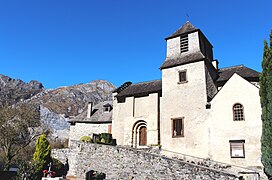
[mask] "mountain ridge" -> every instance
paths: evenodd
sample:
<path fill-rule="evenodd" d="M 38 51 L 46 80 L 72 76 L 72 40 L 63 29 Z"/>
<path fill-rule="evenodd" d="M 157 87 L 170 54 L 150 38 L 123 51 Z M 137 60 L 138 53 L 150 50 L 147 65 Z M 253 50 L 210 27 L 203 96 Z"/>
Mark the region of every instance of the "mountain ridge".
<path fill-rule="evenodd" d="M 45 89 L 43 85 L 39 82 L 35 80 L 31 80 L 31 81 L 27 83 L 19 79 L 14 79 L 10 77 L 0 74 L 0 105 L 8 104 L 9 105 L 15 105 L 19 103 L 28 103 L 33 104 L 40 109 L 40 119 L 41 123 L 50 129 L 54 137 L 63 138 L 68 138 L 69 124 L 68 122 L 70 118 L 78 116 L 79 114 L 83 112 L 89 102 L 98 103 L 104 101 L 112 100 L 112 96 L 111 92 L 116 88 L 113 84 L 105 80 L 93 80 L 88 83 L 84 84 L 82 83 L 70 86 L 63 86 L 53 89 Z"/>

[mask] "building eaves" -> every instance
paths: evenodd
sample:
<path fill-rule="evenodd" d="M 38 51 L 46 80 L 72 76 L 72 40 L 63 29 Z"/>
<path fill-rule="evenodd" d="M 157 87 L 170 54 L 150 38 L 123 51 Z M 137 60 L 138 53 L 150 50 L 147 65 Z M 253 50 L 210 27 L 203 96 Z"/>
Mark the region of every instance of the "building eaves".
<path fill-rule="evenodd" d="M 205 57 L 200 51 L 198 52 L 193 53 L 189 53 L 186 55 L 181 56 L 171 59 L 166 59 L 160 68 L 160 69 L 164 69 L 173 67 L 186 64 L 194 62 L 200 61 L 206 58 Z"/>
<path fill-rule="evenodd" d="M 140 96 L 145 95 L 152 93 L 161 92 L 162 88 L 162 81 L 160 80 L 153 80 L 155 81 L 143 82 L 135 84 L 132 84 L 124 90 L 120 92 L 120 93 L 116 95 L 117 98 L 120 97 Z"/>

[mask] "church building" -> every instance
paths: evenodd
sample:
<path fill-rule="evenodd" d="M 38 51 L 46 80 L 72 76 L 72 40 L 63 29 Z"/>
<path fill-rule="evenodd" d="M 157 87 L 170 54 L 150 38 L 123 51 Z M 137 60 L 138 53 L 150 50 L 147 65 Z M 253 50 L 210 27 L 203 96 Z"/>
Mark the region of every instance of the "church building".
<path fill-rule="evenodd" d="M 167 48 L 166 58 L 160 68 L 162 75 L 161 80 L 157 80 L 135 84 L 128 82 L 124 84 L 113 92 L 112 135 L 117 141 L 117 145 L 124 145 L 136 148 L 142 148 L 150 146 L 160 146 L 162 153 L 172 152 L 178 154 L 210 159 L 216 161 L 246 167 L 262 167 L 261 160 L 261 143 L 260 143 L 262 128 L 260 99 L 259 94 L 259 77 L 260 73 L 242 65 L 218 69 L 219 62 L 213 58 L 213 47 L 201 30 L 193 26 L 190 22 L 187 22 L 173 34 L 166 38 Z"/>

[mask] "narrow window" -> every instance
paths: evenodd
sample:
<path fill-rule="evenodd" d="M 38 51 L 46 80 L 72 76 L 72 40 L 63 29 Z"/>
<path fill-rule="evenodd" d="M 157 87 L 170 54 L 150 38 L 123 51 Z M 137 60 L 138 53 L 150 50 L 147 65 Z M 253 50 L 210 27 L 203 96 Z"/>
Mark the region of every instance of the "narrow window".
<path fill-rule="evenodd" d="M 188 47 L 189 47 L 188 44 L 188 34 L 181 36 L 180 37 L 180 52 L 183 53 L 188 51 L 189 50 Z"/>
<path fill-rule="evenodd" d="M 175 118 L 173 119 L 172 120 L 172 135 L 173 139 L 175 137 L 184 137 L 184 118 Z"/>
<path fill-rule="evenodd" d="M 186 83 L 187 81 L 187 71 L 185 70 L 181 71 L 179 71 L 179 82 L 177 83 Z"/>
<path fill-rule="evenodd" d="M 230 152 L 231 158 L 245 158 L 245 150 L 244 148 L 245 140 L 231 140 L 229 141 L 230 145 Z"/>
<path fill-rule="evenodd" d="M 244 118 L 244 109 L 242 104 L 238 103 L 237 103 L 233 105 L 233 120 L 236 121 L 242 121 L 246 120 Z"/>

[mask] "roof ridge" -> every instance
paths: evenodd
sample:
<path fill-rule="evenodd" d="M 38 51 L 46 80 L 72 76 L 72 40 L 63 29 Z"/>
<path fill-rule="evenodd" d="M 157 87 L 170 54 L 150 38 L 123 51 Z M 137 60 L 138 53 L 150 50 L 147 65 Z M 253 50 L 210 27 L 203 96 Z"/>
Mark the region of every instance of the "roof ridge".
<path fill-rule="evenodd" d="M 158 80 L 151 80 L 140 82 L 138 82 L 134 84 L 134 83 L 130 85 L 135 85 L 149 83 L 159 81 L 161 81 L 161 79 L 156 79 Z"/>
<path fill-rule="evenodd" d="M 225 69 L 223 70 L 228 69 L 229 69 L 237 67 L 247 67 L 242 64 L 239 65 L 236 65 L 222 68 L 219 68 L 219 70 Z"/>

